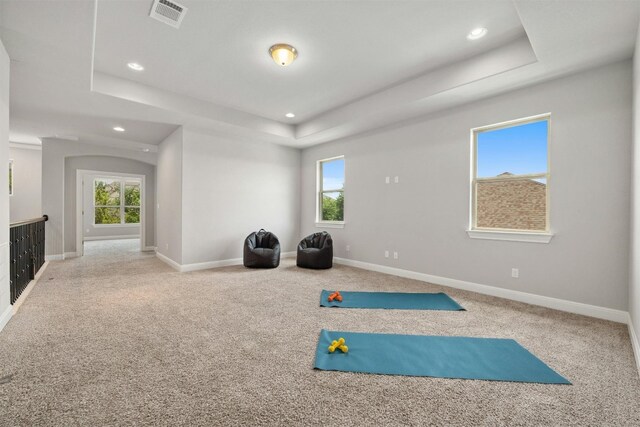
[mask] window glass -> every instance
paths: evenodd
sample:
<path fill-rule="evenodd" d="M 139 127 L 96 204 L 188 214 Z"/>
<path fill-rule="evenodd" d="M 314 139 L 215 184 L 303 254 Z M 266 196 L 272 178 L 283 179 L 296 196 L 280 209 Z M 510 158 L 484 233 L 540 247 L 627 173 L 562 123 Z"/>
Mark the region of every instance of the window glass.
<path fill-rule="evenodd" d="M 543 120 L 535 122 L 477 133 L 477 177 L 495 177 L 505 173 L 516 175 L 547 173 L 547 142 L 548 120 Z"/>
<path fill-rule="evenodd" d="M 95 206 L 120 206 L 120 189 L 121 183 L 119 180 L 107 179 L 95 179 L 95 187 L 94 196 Z"/>
<path fill-rule="evenodd" d="M 14 165 L 13 160 L 9 160 L 9 195 L 12 196 L 14 191 Z"/>
<path fill-rule="evenodd" d="M 475 174 L 473 182 L 472 228 L 505 230 L 545 232 L 549 230 L 548 217 L 548 183 L 549 179 L 548 162 L 548 136 L 549 116 L 536 120 L 525 119 L 520 123 L 474 131 Z"/>
<path fill-rule="evenodd" d="M 121 224 L 120 211 L 121 213 L 120 207 L 95 207 L 95 224 Z"/>
<path fill-rule="evenodd" d="M 140 206 L 140 183 L 125 182 L 125 206 Z"/>
<path fill-rule="evenodd" d="M 479 181 L 477 185 L 477 228 L 483 228 L 529 230 L 544 231 L 546 227 L 546 179 L 515 179 L 502 181 Z"/>
<path fill-rule="evenodd" d="M 344 199 L 343 192 L 324 192 L 322 200 L 322 221 L 344 221 Z"/>
<path fill-rule="evenodd" d="M 141 194 L 140 189 L 141 183 L 138 181 L 123 180 L 112 178 L 98 178 L 94 180 L 94 224 L 136 224 L 140 223 L 140 218 Z"/>
<path fill-rule="evenodd" d="M 136 224 L 140 223 L 140 208 L 129 207 L 125 207 L 125 223 L 128 224 Z"/>
<path fill-rule="evenodd" d="M 331 190 L 339 190 L 344 188 L 344 173 L 345 169 L 344 164 L 344 158 L 322 162 L 322 176 L 323 178 L 322 187 L 324 191 Z"/>
<path fill-rule="evenodd" d="M 344 221 L 344 194 L 345 172 L 345 164 L 344 157 L 323 160 L 318 163 L 320 180 L 319 185 L 319 211 L 317 217 L 319 221 L 338 222 Z"/>

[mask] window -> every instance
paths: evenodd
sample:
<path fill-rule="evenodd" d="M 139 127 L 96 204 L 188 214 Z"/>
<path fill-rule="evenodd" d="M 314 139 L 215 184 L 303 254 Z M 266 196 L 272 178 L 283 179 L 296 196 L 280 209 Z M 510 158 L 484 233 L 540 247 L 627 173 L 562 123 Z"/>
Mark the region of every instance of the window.
<path fill-rule="evenodd" d="M 140 181 L 132 180 L 125 180 L 114 178 L 96 178 L 94 181 L 94 225 L 123 224 L 140 224 Z"/>
<path fill-rule="evenodd" d="M 9 160 L 9 195 L 12 196 L 14 192 L 14 162 L 13 160 Z"/>
<path fill-rule="evenodd" d="M 124 205 L 124 223 L 129 224 L 140 224 L 140 182 L 131 181 L 131 182 L 126 181 L 124 184 Z"/>
<path fill-rule="evenodd" d="M 549 233 L 549 197 L 548 138 L 549 114 L 502 124 L 473 129 L 472 203 L 471 210 L 471 230 L 508 232 Z"/>
<path fill-rule="evenodd" d="M 318 161 L 318 203 L 317 222 L 327 223 L 344 224 L 344 193 L 345 171 L 345 165 L 344 156 Z"/>

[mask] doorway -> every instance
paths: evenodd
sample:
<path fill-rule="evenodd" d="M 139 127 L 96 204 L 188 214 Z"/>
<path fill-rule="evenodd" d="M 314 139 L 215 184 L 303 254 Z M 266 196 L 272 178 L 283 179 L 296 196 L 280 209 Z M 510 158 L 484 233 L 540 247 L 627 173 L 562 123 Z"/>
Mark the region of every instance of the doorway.
<path fill-rule="evenodd" d="M 95 241 L 139 240 L 139 250 L 143 251 L 145 247 L 145 175 L 89 170 L 76 170 L 76 256 L 84 256 L 84 242 Z M 130 246 L 134 242 L 130 242 L 125 246 Z M 93 245 L 99 247 L 105 245 Z"/>

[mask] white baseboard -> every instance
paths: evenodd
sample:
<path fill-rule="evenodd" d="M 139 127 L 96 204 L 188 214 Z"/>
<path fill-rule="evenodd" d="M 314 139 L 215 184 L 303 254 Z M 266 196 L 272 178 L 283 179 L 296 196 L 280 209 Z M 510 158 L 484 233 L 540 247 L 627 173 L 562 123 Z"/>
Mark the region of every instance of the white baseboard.
<path fill-rule="evenodd" d="M 116 235 L 112 236 L 84 236 L 83 239 L 85 241 L 112 240 L 131 239 L 139 239 L 141 235 Z"/>
<path fill-rule="evenodd" d="M 242 265 L 244 260 L 241 258 L 230 259 L 188 264 L 180 264 L 162 254 L 156 252 L 156 256 L 163 261 L 175 269 L 180 272 L 186 272 L 210 269 L 229 266 Z M 281 258 L 287 258 L 296 257 L 296 251 L 287 252 L 281 253 Z"/>
<path fill-rule="evenodd" d="M 45 261 L 55 261 L 62 260 L 64 259 L 64 255 L 62 254 L 55 254 L 51 255 L 45 255 Z"/>
<path fill-rule="evenodd" d="M 45 262 L 36 275 L 30 282 L 12 306 L 13 314 L 17 313 L 18 310 L 26 299 L 31 291 L 39 281 L 43 273 L 46 269 L 49 263 Z"/>
<path fill-rule="evenodd" d="M 333 261 L 340 264 L 417 280 L 439 285 L 475 292 L 553 309 L 612 321 L 622 323 L 627 323 L 629 314 L 625 311 L 613 309 L 533 294 L 470 282 L 442 277 L 370 263 L 336 257 Z"/>
<path fill-rule="evenodd" d="M 632 319 L 629 313 L 628 320 L 628 325 L 629 333 L 633 351 L 635 358 L 637 368 L 640 376 L 640 341 L 638 340 L 638 336 L 635 331 Z"/>
<path fill-rule="evenodd" d="M 76 258 L 78 256 L 77 252 L 65 252 L 63 258 L 63 259 L 67 259 Z"/>
<path fill-rule="evenodd" d="M 232 259 L 213 261 L 181 265 L 179 271 L 184 272 L 194 271 L 230 266 L 239 265 L 243 264 L 243 258 L 236 258 Z M 295 257 L 297 252 L 293 251 L 281 253 L 281 258 L 288 258 Z"/>
<path fill-rule="evenodd" d="M 231 259 L 205 262 L 181 265 L 179 271 L 184 272 L 202 270 L 223 267 L 229 266 L 240 265 L 244 262 L 242 258 L 234 258 L 236 259 Z"/>
<path fill-rule="evenodd" d="M 181 271 L 181 264 L 180 264 L 168 257 L 164 255 L 159 252 L 156 252 L 156 257 L 178 271 Z"/>
<path fill-rule="evenodd" d="M 1 332 L 13 315 L 13 310 L 11 305 L 9 305 L 1 315 L 0 313 L 0 330 Z"/>
<path fill-rule="evenodd" d="M 144 247 L 143 247 L 142 251 L 147 252 L 154 252 L 158 249 L 154 246 L 146 246 Z"/>

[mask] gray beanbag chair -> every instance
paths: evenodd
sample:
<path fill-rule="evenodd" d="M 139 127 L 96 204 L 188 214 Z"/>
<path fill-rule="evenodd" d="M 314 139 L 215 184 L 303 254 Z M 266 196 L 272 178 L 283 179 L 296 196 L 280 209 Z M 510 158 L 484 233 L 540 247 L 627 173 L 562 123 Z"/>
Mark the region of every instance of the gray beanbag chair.
<path fill-rule="evenodd" d="M 280 244 L 278 238 L 272 233 L 261 229 L 260 231 L 251 233 L 245 240 L 243 254 L 243 262 L 245 267 L 252 268 L 274 268 L 278 267 L 280 260 Z"/>
<path fill-rule="evenodd" d="M 329 233 L 325 231 L 315 233 L 304 238 L 299 244 L 297 250 L 297 267 L 315 269 L 328 269 L 332 267 L 333 253 L 332 239 Z"/>

